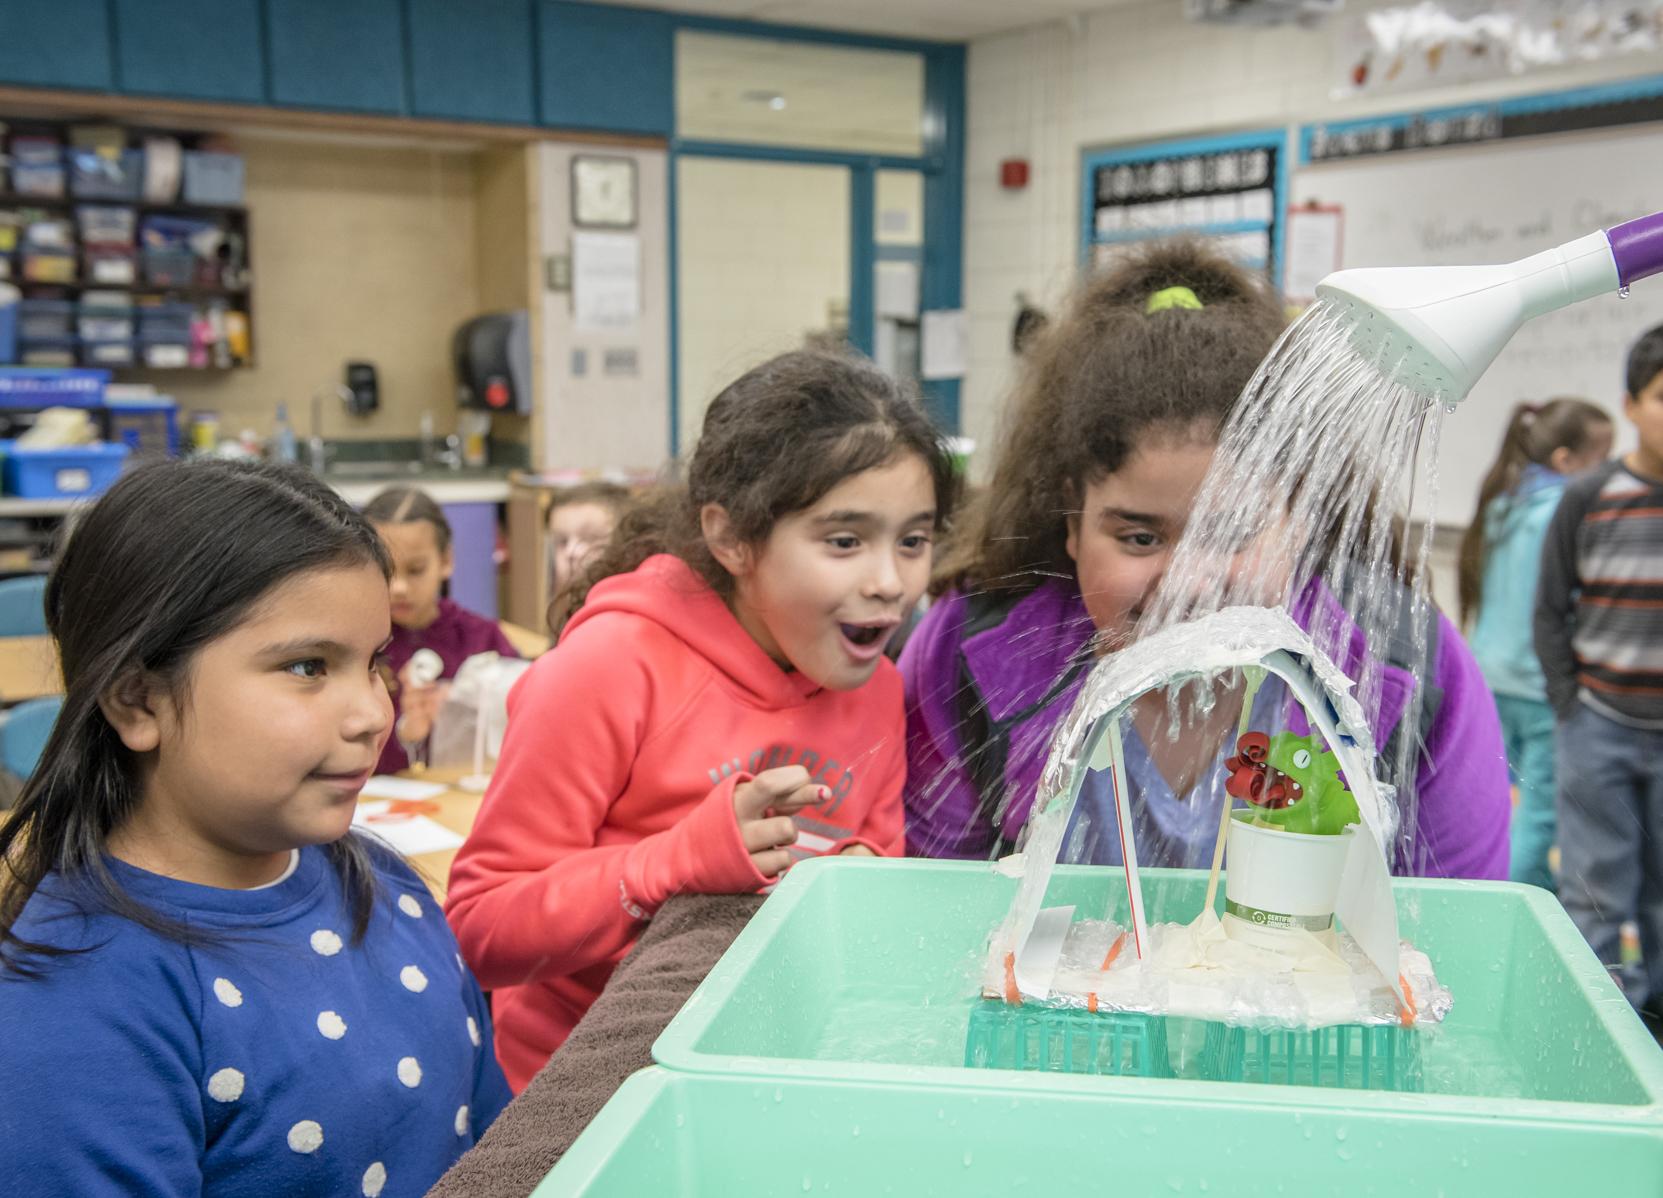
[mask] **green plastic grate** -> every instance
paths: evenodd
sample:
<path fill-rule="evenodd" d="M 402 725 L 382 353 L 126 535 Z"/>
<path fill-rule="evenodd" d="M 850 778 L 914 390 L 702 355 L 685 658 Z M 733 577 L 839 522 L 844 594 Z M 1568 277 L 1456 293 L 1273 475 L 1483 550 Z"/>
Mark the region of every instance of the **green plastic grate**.
<path fill-rule="evenodd" d="M 1308 1030 L 1261 1030 L 1208 1023 L 1200 1061 L 1201 1075 L 1208 1080 L 1313 1086 L 1345 1089 L 1417 1092 L 1424 1090 L 1419 1034 L 1412 1029 L 1382 1025 L 1344 1025 Z"/>
<path fill-rule="evenodd" d="M 1164 1019 L 1125 1012 L 1091 1012 L 1070 1008 L 1054 1008 L 1027 1004 L 1015 1006 L 985 998 L 972 1009 L 966 1040 L 965 1063 L 966 1067 L 1141 1077 L 1172 1077 Z"/>

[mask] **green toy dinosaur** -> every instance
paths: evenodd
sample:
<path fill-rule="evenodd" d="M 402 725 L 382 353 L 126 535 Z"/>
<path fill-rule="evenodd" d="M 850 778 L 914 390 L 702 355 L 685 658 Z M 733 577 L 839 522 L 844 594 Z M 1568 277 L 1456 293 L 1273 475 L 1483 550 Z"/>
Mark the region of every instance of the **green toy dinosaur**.
<path fill-rule="evenodd" d="M 1255 822 L 1262 821 L 1287 831 L 1334 836 L 1361 819 L 1354 797 L 1339 776 L 1339 761 L 1316 732 L 1304 737 L 1284 731 L 1271 736 L 1256 731 L 1243 734 L 1237 744 L 1238 755 L 1228 759 L 1224 766 L 1231 773 L 1226 782 L 1226 792 L 1257 807 Z"/>

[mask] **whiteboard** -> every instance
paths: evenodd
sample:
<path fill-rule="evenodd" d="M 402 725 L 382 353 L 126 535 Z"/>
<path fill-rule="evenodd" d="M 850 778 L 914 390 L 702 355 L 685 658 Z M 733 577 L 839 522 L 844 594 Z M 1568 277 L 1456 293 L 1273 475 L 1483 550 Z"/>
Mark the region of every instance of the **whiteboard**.
<path fill-rule="evenodd" d="M 1557 135 L 1489 145 L 1408 152 L 1300 167 L 1292 185 L 1292 199 L 1343 206 L 1342 267 L 1480 264 L 1513 260 L 1663 207 L 1663 126 L 1652 124 L 1617 130 Z M 1565 395 L 1587 398 L 1609 409 L 1617 423 L 1619 450 L 1632 444 L 1630 428 L 1620 415 L 1626 351 L 1638 335 L 1663 321 L 1662 278 L 1638 284 L 1628 299 L 1607 295 L 1537 319 L 1521 328 L 1468 398 L 1443 423 L 1436 515 L 1439 523 L 1464 526 L 1471 520 L 1480 482 L 1496 456 L 1513 404 Z"/>

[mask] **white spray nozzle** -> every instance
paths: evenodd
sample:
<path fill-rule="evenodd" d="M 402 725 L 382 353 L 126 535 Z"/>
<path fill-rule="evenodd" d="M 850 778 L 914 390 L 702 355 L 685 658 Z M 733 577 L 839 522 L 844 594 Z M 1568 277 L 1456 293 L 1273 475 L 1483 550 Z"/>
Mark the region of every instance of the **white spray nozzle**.
<path fill-rule="evenodd" d="M 432 650 L 424 648 L 416 651 L 411 657 L 408 669 L 408 677 L 412 686 L 419 688 L 433 685 L 443 674 L 443 662 L 439 654 Z"/>
<path fill-rule="evenodd" d="M 1352 343 L 1387 374 L 1427 396 L 1451 404 L 1463 399 L 1515 332 L 1529 319 L 1600 294 L 1619 289 L 1619 269 L 1606 233 L 1601 231 L 1509 264 L 1486 266 L 1379 268 L 1348 269 L 1328 276 L 1317 287 L 1318 297 L 1343 310 L 1353 322 Z"/>

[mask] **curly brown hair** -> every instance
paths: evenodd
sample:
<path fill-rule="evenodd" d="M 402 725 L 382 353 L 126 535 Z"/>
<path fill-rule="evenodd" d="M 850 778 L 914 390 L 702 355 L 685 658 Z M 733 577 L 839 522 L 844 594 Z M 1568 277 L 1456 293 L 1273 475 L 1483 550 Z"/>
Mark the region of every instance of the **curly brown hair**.
<path fill-rule="evenodd" d="M 1034 349 L 1007 414 L 1004 435 L 990 485 L 977 498 L 939 564 L 933 590 L 957 586 L 1026 591 L 1053 575 L 1072 575 L 1075 566 L 1066 551 L 1067 518 L 1089 483 L 1119 469 L 1150 430 L 1171 429 L 1187 433 L 1199 425 L 1216 437 L 1246 383 L 1287 324 L 1282 301 L 1267 284 L 1196 239 L 1181 239 L 1141 245 L 1116 265 L 1085 280 Z M 1203 307 L 1147 311 L 1154 293 L 1180 285 L 1192 291 Z"/>
<path fill-rule="evenodd" d="M 913 452 L 926 464 L 934 485 L 937 530 L 945 526 L 956 500 L 958 482 L 947 447 L 911 390 L 870 362 L 852 353 L 807 350 L 784 353 L 750 370 L 719 393 L 708 408 L 684 486 L 665 487 L 625 513 L 606 548 L 550 606 L 549 625 L 557 636 L 598 580 L 634 569 L 653 554 L 668 552 L 683 558 L 724 598 L 731 593 L 733 581 L 704 541 L 698 513 L 712 502 L 724 508 L 738 540 L 759 545 L 782 516 L 808 508 L 845 479 Z"/>

